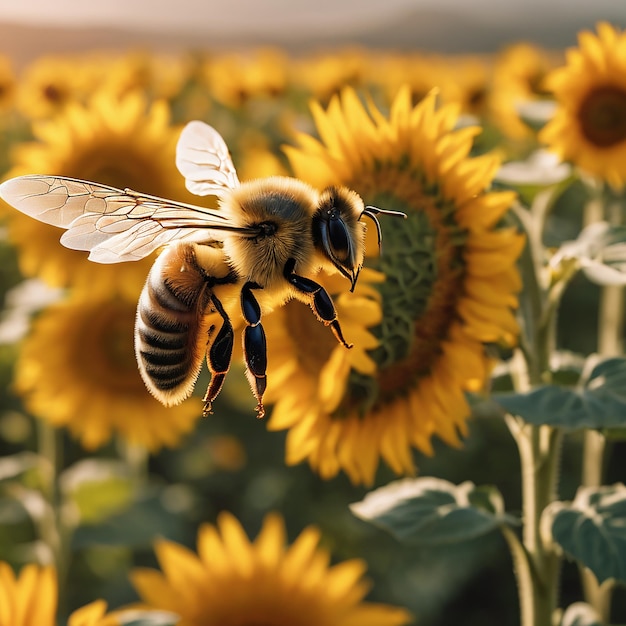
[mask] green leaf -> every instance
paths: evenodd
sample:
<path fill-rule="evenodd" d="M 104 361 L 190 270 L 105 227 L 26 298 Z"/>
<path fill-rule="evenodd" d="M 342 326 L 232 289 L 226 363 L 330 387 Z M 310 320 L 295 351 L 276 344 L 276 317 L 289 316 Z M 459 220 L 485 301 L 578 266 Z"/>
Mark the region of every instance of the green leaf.
<path fill-rule="evenodd" d="M 79 522 L 85 524 L 94 524 L 118 512 L 128 506 L 132 498 L 132 486 L 127 467 L 123 462 L 104 459 L 86 459 L 78 462 L 64 471 L 60 477 L 60 486 L 66 501 L 71 502 L 77 510 Z"/>
<path fill-rule="evenodd" d="M 577 602 L 568 606 L 563 615 L 559 626 L 602 626 L 601 620 L 595 610 L 588 604 L 584 602 Z"/>
<path fill-rule="evenodd" d="M 620 483 L 615 485 L 591 488 L 585 487 L 579 489 L 573 502 L 553 502 L 544 512 L 543 525 L 548 524 L 555 540 L 569 556 L 591 570 L 600 583 L 612 578 L 626 583 L 626 487 Z"/>
<path fill-rule="evenodd" d="M 504 513 L 502 497 L 495 487 L 477 487 L 469 481 L 457 486 L 445 480 L 429 477 L 422 478 L 399 480 L 368 493 L 363 500 L 350 506 L 353 513 L 358 517 L 384 529 L 401 541 L 414 546 L 436 546 L 465 541 L 484 535 L 511 521 Z"/>
<path fill-rule="evenodd" d="M 508 412 L 522 417 L 525 421 L 537 425 L 545 424 L 553 426 L 572 428 L 620 428 L 626 426 L 626 359 L 618 357 L 599 361 L 597 355 L 588 359 L 577 388 L 554 385 L 540 386 L 525 394 L 503 393 L 493 394 L 493 400 Z"/>
<path fill-rule="evenodd" d="M 600 285 L 626 285 L 626 226 L 621 225 L 613 226 L 606 222 L 595 222 L 583 229 L 577 239 L 563 244 L 551 260 L 551 265 L 557 265 L 565 260 L 574 258 L 578 260 L 583 271 L 589 280 Z"/>
<path fill-rule="evenodd" d="M 29 486 L 33 487 L 41 485 L 43 479 L 42 475 L 46 467 L 44 459 L 35 453 L 29 452 L 22 452 L 0 458 L 0 483 L 6 481 L 17 481 Z M 51 467 L 48 472 L 51 474 Z"/>
<path fill-rule="evenodd" d="M 122 626 L 175 626 L 180 620 L 179 616 L 171 612 L 158 610 L 131 610 L 127 611 L 123 611 L 117 615 L 118 622 Z"/>
<path fill-rule="evenodd" d="M 572 168 L 569 164 L 562 162 L 554 153 L 541 149 L 532 153 L 523 161 L 510 161 L 503 164 L 498 171 L 495 178 L 497 182 L 522 191 L 522 196 L 534 197 L 539 191 L 548 187 L 562 183 L 571 177 Z"/>
<path fill-rule="evenodd" d="M 151 485 L 138 494 L 136 498 L 126 507 L 96 524 L 84 525 L 77 528 L 72 538 L 73 549 L 82 549 L 96 544 L 102 546 L 111 545 L 138 548 L 151 548 L 156 537 L 166 537 L 173 541 L 184 542 L 188 535 L 190 526 L 189 519 L 190 510 L 183 507 L 193 507 L 193 497 L 177 494 L 175 499 L 170 496 L 178 486 L 172 485 L 165 487 L 158 485 Z M 182 505 L 176 499 L 190 500 Z"/>

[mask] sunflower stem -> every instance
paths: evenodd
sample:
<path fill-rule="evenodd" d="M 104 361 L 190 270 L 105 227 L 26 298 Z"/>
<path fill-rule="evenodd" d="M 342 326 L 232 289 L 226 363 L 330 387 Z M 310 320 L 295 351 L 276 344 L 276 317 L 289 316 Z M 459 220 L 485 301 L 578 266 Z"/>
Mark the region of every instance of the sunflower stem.
<path fill-rule="evenodd" d="M 539 426 L 524 424 L 518 430 L 516 438 L 520 455 L 522 474 L 523 525 L 522 543 L 528 556 L 528 575 L 532 584 L 522 583 L 518 573 L 518 582 L 520 594 L 521 622 L 522 626 L 551 626 L 553 614 L 557 606 L 560 559 L 550 536 L 546 536 L 542 531 L 541 523 L 543 511 L 556 497 L 556 485 L 560 455 L 561 430 L 546 426 Z"/>
<path fill-rule="evenodd" d="M 48 548 L 52 557 L 57 573 L 58 612 L 64 614 L 66 599 L 66 587 L 70 556 L 69 545 L 71 530 L 65 527 L 63 511 L 58 481 L 59 473 L 63 465 L 63 454 L 62 433 L 45 420 L 37 420 L 37 438 L 39 455 L 46 461 L 47 473 L 42 488 L 42 494 L 46 502 L 47 513 L 37 520 L 37 527 L 40 538 Z"/>
<path fill-rule="evenodd" d="M 128 468 L 131 486 L 135 495 L 145 486 L 148 481 L 148 468 L 149 454 L 146 448 L 143 446 L 130 443 L 120 437 L 117 443 L 118 450 L 120 455 L 124 460 Z"/>
<path fill-rule="evenodd" d="M 522 478 L 522 522 L 521 551 L 505 532 L 514 560 L 520 600 L 521 626 L 551 626 L 557 608 L 560 566 L 560 558 L 550 533 L 542 529 L 542 516 L 547 506 L 557 498 L 556 488 L 559 469 L 562 430 L 546 425 L 532 425 L 515 416 L 507 416 L 507 424 L 518 446 Z M 530 220 L 527 250 L 521 261 L 526 295 L 531 305 L 530 311 L 525 311 L 526 330 L 523 349 L 518 352 L 524 357 L 513 361 L 514 374 L 513 379 L 516 391 L 524 393 L 539 385 L 551 383 L 550 360 L 556 345 L 556 320 L 561 297 L 574 272 L 568 269 L 551 285 L 545 284 L 543 259 L 545 252 L 536 220 Z"/>
<path fill-rule="evenodd" d="M 599 354 L 606 357 L 615 356 L 623 353 L 623 344 L 622 333 L 624 314 L 623 287 L 610 285 L 602 288 L 600 296 L 598 320 L 598 340 L 597 349 Z M 597 487 L 602 485 L 606 446 L 606 437 L 596 430 L 587 429 L 584 434 L 581 484 L 587 487 Z M 614 585 L 610 580 L 600 585 L 591 570 L 581 567 L 580 574 L 585 599 L 596 611 L 602 622 L 609 623 L 611 602 Z M 592 188 L 592 197 L 585 206 L 584 223 L 589 224 L 605 218 L 611 225 L 618 225 L 623 222 L 621 204 L 613 202 L 606 205 L 600 189 Z"/>

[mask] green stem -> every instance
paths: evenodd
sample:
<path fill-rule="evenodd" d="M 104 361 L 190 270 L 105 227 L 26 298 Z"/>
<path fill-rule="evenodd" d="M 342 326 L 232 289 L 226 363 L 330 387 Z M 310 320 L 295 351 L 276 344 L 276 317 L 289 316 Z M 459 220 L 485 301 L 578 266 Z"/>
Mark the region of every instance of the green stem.
<path fill-rule="evenodd" d="M 45 420 L 37 420 L 37 426 L 38 448 L 40 456 L 46 461 L 46 473 L 42 493 L 47 505 L 47 513 L 38 521 L 38 532 L 41 539 L 51 552 L 57 573 L 58 585 L 58 606 L 60 614 L 64 614 L 64 606 L 66 599 L 66 588 L 70 554 L 69 543 L 71 536 L 71 530 L 65 527 L 58 482 L 59 472 L 63 464 L 63 447 L 60 432 Z"/>
<path fill-rule="evenodd" d="M 523 521 L 522 542 L 528 563 L 524 569 L 516 559 L 516 568 L 520 598 L 521 626 L 551 626 L 558 599 L 558 586 L 560 559 L 550 536 L 546 536 L 542 531 L 541 522 L 543 512 L 548 505 L 556 499 L 556 486 L 560 454 L 561 430 L 546 426 L 535 426 L 524 422 L 518 418 L 508 416 L 507 421 L 518 446 L 522 471 L 522 495 Z"/>
<path fill-rule="evenodd" d="M 128 443 L 123 438 L 118 438 L 117 446 L 120 457 L 126 462 L 129 472 L 132 487 L 135 493 L 136 493 L 148 483 L 148 470 L 149 454 L 145 447 L 138 445 Z"/>
<path fill-rule="evenodd" d="M 551 626 L 558 602 L 560 558 L 550 533 L 542 530 L 543 511 L 557 498 L 556 489 L 560 457 L 562 430 L 545 425 L 532 425 L 515 416 L 507 416 L 507 424 L 518 446 L 522 477 L 522 535 L 519 547 L 512 541 L 510 529 L 504 531 L 514 559 L 520 600 L 521 626 Z M 531 219 L 527 251 L 521 261 L 525 287 L 525 295 L 532 304 L 530 311 L 525 311 L 526 332 L 521 349 L 512 367 L 517 370 L 513 376 L 516 392 L 526 392 L 539 385 L 551 383 L 550 359 L 556 344 L 556 319 L 562 294 L 571 277 L 570 273 L 564 274 L 559 281 L 551 286 L 542 281 L 544 251 L 537 221 Z"/>
<path fill-rule="evenodd" d="M 622 328 L 624 319 L 623 286 L 603 286 L 600 297 L 598 321 L 598 341 L 597 350 L 600 355 L 608 357 L 623 354 Z M 584 433 L 581 485 L 588 487 L 597 487 L 603 484 L 604 455 L 606 446 L 606 440 L 603 434 L 589 429 Z M 603 623 L 610 621 L 611 602 L 614 585 L 610 580 L 600 585 L 591 571 L 581 567 L 580 574 L 585 599 L 595 610 Z M 617 225 L 622 222 L 622 208 L 618 203 L 614 203 L 605 208 L 601 194 L 597 193 L 589 202 L 585 208 L 585 223 L 589 224 L 604 218 L 612 224 Z"/>
<path fill-rule="evenodd" d="M 582 479 L 582 485 L 590 487 L 599 486 L 603 484 L 603 474 L 604 454 L 606 443 L 606 439 L 603 434 L 593 430 L 586 430 L 584 437 Z M 610 619 L 612 594 L 614 587 L 614 581 L 609 579 L 600 585 L 594 575 L 588 568 L 580 567 L 580 575 L 585 599 L 595 610 L 599 617 L 601 623 L 609 623 Z"/>

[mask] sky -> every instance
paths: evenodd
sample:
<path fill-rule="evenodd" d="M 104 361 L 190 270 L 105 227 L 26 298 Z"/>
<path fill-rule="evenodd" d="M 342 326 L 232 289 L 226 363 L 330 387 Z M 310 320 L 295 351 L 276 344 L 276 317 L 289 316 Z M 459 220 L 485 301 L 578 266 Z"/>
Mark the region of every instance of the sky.
<path fill-rule="evenodd" d="M 229 34 L 237 32 L 283 32 L 287 29 L 323 30 L 329 34 L 355 30 L 393 19 L 409 11 L 419 8 L 441 11 L 451 11 L 457 15 L 470 14 L 480 17 L 482 21 L 495 24 L 522 18 L 545 19 L 558 19 L 559 14 L 578 14 L 592 21 L 601 18 L 604 12 L 615 13 L 616 7 L 622 6 L 626 18 L 626 0 L 352 0 L 92 0 L 0 0 L 0 20 L 43 25 L 83 26 L 87 25 L 112 26 L 133 30 L 167 30 Z"/>

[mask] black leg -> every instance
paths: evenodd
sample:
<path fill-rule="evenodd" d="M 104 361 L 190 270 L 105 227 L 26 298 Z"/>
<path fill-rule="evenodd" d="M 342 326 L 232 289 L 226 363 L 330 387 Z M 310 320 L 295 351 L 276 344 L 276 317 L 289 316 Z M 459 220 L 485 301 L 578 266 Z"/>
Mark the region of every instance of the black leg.
<path fill-rule="evenodd" d="M 258 418 L 263 418 L 265 414 L 263 403 L 263 397 L 266 387 L 267 348 L 265 334 L 261 322 L 261 309 L 251 290 L 261 288 L 257 283 L 247 282 L 243 287 L 241 293 L 241 303 L 243 316 L 247 325 L 244 330 L 243 341 L 244 356 L 247 368 L 246 373 L 253 392 L 258 402 L 256 409 Z"/>
<path fill-rule="evenodd" d="M 228 317 L 219 300 L 212 294 L 211 301 L 215 309 L 223 317 L 223 323 L 217 335 L 215 335 L 215 327 L 211 327 L 209 331 L 209 346 L 207 350 L 207 364 L 211 374 L 211 379 L 203 400 L 204 401 L 203 414 L 204 417 L 212 413 L 212 403 L 219 393 L 223 385 L 227 373 L 229 369 L 232 355 L 234 340 L 234 333 L 232 325 Z"/>
<path fill-rule="evenodd" d="M 295 269 L 295 259 L 289 259 L 285 267 L 284 272 L 285 277 L 289 283 L 301 293 L 306 296 L 312 309 L 319 321 L 330 327 L 337 340 L 347 348 L 352 348 L 353 344 L 347 343 L 343 336 L 334 305 L 330 296 L 326 290 L 318 283 L 308 278 L 295 274 L 293 270 Z"/>

